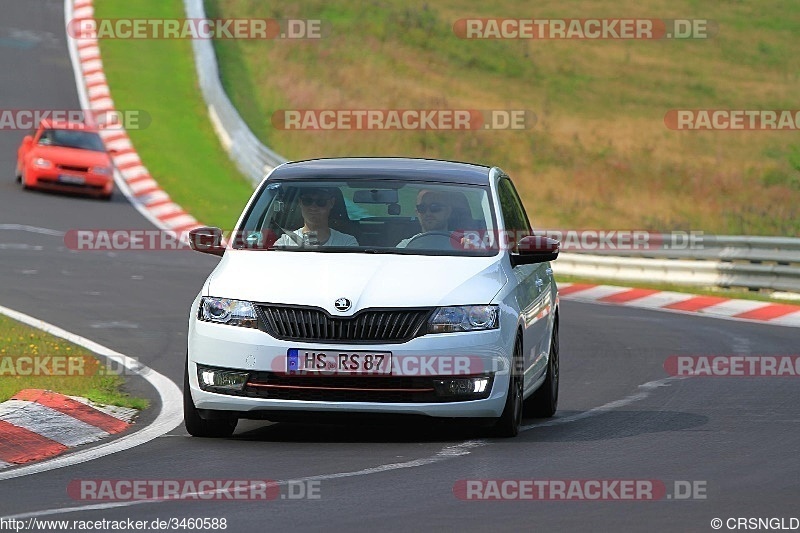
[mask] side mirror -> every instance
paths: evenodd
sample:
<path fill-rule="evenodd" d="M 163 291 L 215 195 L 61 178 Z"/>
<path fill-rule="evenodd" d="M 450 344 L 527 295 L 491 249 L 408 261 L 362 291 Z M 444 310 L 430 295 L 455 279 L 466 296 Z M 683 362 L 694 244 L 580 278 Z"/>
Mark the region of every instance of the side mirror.
<path fill-rule="evenodd" d="M 223 256 L 226 248 L 223 244 L 223 234 L 221 229 L 214 227 L 201 227 L 190 230 L 188 237 L 190 248 L 195 251 L 219 256 Z"/>
<path fill-rule="evenodd" d="M 560 249 L 560 242 L 543 236 L 530 235 L 522 238 L 517 245 L 517 253 L 512 253 L 511 258 L 512 266 L 553 261 L 557 259 Z"/>
<path fill-rule="evenodd" d="M 32 145 L 33 141 L 33 136 L 31 135 L 27 135 L 23 138 L 22 142 L 22 146 L 26 148 L 30 147 Z"/>

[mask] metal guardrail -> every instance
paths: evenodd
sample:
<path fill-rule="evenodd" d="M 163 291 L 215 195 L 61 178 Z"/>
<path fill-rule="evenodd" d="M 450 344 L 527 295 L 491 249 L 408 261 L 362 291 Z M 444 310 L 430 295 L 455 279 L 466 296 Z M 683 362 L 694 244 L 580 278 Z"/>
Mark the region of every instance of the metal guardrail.
<path fill-rule="evenodd" d="M 737 236 L 711 236 L 705 235 L 686 248 L 658 247 L 636 250 L 601 250 L 564 252 L 559 256 L 557 272 L 566 275 L 624 281 L 669 283 L 679 285 L 745 288 L 754 290 L 767 289 L 800 293 L 800 238 Z M 656 242 L 669 242 L 669 236 L 665 235 Z"/>
<path fill-rule="evenodd" d="M 287 160 L 263 145 L 248 127 L 228 97 L 221 82 L 212 39 L 192 39 L 197 73 L 201 90 L 208 107 L 209 116 L 223 146 L 242 173 L 255 185 L 261 182 L 266 173 Z M 187 18 L 206 18 L 203 0 L 183 0 Z"/>
<path fill-rule="evenodd" d="M 556 264 L 556 272 L 567 275 L 635 282 L 655 282 L 699 286 L 742 287 L 750 289 L 768 289 L 800 293 L 800 238 L 703 235 L 699 242 L 686 246 L 650 247 L 640 250 L 581 250 L 573 254 L 568 239 Z M 262 144 L 250 130 L 229 99 L 222 85 L 212 41 L 208 39 L 192 39 L 200 88 L 208 107 L 210 119 L 223 146 L 242 173 L 255 185 L 261 182 L 266 173 L 287 160 Z M 206 18 L 203 0 L 184 0 L 187 18 Z M 664 235 L 660 242 L 671 242 L 664 239 L 675 237 Z"/>

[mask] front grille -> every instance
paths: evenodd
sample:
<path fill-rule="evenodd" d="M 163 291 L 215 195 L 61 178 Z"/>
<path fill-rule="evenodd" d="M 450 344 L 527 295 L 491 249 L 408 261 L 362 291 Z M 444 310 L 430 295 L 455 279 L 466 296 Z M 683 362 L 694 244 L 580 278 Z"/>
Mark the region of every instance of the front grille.
<path fill-rule="evenodd" d="M 57 168 L 63 170 L 77 172 L 84 172 L 82 173 L 88 172 L 89 168 L 85 166 L 81 166 L 67 165 L 59 164 L 58 163 Z"/>
<path fill-rule="evenodd" d="M 434 388 L 434 378 L 417 376 L 295 376 L 270 372 L 252 372 L 242 394 L 250 397 L 288 400 L 348 402 L 409 403 L 441 403 L 474 400 L 488 397 L 491 390 L 491 378 L 485 394 L 469 397 L 438 397 Z"/>
<path fill-rule="evenodd" d="M 423 333 L 423 328 L 431 311 L 430 309 L 377 310 L 364 310 L 351 317 L 332 317 L 322 309 L 297 307 L 263 305 L 258 306 L 266 331 L 274 337 L 282 340 L 371 343 L 405 342 Z"/>

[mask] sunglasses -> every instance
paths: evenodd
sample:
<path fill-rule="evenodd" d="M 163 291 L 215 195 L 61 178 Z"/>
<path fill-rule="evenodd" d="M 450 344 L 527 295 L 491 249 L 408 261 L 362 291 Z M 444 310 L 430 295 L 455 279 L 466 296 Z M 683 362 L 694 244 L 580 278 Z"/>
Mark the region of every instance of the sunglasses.
<path fill-rule="evenodd" d="M 318 207 L 326 207 L 330 199 L 331 198 L 315 197 L 304 196 L 300 198 L 302 205 L 308 207 L 312 205 L 316 205 Z"/>
<path fill-rule="evenodd" d="M 443 204 L 435 203 L 429 204 L 416 204 L 416 210 L 421 214 L 425 214 L 429 209 L 431 213 L 438 213 L 442 211 L 445 207 Z"/>

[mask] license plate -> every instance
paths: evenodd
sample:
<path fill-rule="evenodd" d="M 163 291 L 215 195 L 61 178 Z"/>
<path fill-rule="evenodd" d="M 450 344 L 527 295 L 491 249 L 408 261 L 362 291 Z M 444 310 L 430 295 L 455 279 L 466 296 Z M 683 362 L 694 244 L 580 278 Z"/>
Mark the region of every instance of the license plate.
<path fill-rule="evenodd" d="M 58 181 L 65 183 L 78 184 L 84 184 L 85 180 L 82 176 L 68 175 L 58 175 Z"/>
<path fill-rule="evenodd" d="M 299 372 L 309 372 L 325 374 L 375 374 L 380 375 L 392 373 L 392 352 L 346 351 L 288 349 L 286 368 L 288 373 Z"/>

